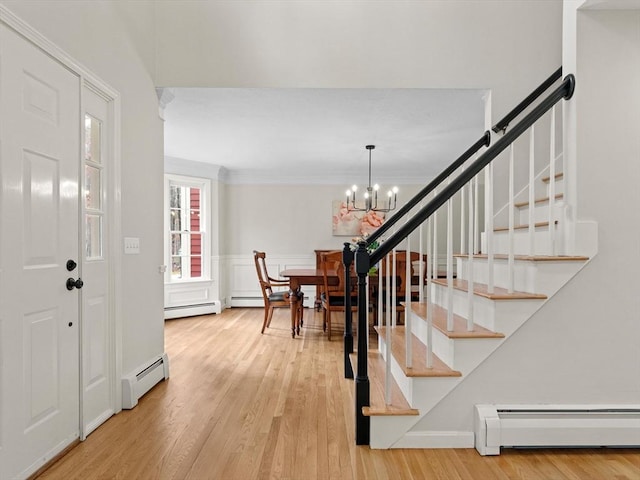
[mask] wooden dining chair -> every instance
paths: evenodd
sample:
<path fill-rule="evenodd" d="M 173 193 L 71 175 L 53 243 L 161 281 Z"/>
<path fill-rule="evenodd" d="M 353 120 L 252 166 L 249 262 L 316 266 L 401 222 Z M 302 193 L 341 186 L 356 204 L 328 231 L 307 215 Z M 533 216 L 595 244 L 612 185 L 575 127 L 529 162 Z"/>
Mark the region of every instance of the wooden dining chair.
<path fill-rule="evenodd" d="M 323 331 L 328 332 L 328 340 L 331 340 L 332 326 L 331 328 L 332 314 L 335 312 L 345 312 L 345 304 L 344 266 L 342 260 L 343 251 L 339 251 L 328 252 L 320 254 L 320 266 L 323 276 L 323 283 L 320 297 L 323 310 Z M 357 312 L 357 296 L 356 291 L 352 289 L 351 302 L 351 312 Z"/>
<path fill-rule="evenodd" d="M 285 307 L 290 308 L 290 285 L 288 281 L 276 279 L 269 276 L 266 265 L 266 256 L 265 252 L 254 251 L 254 260 L 261 289 L 264 301 L 264 319 L 261 332 L 263 334 L 266 328 L 270 325 L 273 314 L 274 308 L 279 307 Z M 301 292 L 295 292 L 298 296 L 298 311 L 296 312 L 297 318 L 296 323 L 302 326 L 303 322 L 303 306 L 304 294 Z M 278 287 L 285 290 L 273 290 Z"/>

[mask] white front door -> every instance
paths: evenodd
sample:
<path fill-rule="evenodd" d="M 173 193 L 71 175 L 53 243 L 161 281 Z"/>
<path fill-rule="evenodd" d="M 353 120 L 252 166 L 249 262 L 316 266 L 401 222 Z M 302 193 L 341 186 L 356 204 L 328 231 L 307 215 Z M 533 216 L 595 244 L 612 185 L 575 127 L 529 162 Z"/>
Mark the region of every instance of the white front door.
<path fill-rule="evenodd" d="M 77 281 L 80 269 L 67 261 L 82 264 L 79 256 L 80 80 L 78 76 L 4 25 L 0 25 L 0 219 L 0 384 L 0 479 L 11 479 L 28 475 L 79 437 L 80 416 L 79 407 L 79 326 L 80 292 L 77 288 L 67 289 L 67 280 Z"/>

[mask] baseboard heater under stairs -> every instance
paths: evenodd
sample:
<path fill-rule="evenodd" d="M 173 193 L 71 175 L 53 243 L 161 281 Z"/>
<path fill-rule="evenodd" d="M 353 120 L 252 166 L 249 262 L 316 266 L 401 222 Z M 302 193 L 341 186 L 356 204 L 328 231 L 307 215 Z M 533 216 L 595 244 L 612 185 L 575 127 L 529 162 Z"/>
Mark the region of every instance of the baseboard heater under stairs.
<path fill-rule="evenodd" d="M 640 447 L 640 405 L 479 405 L 475 406 L 475 447 L 481 455 L 499 455 L 502 447 Z"/>
<path fill-rule="evenodd" d="M 136 370 L 139 372 L 122 377 L 122 409 L 133 409 L 137 404 L 139 399 L 160 381 L 169 378 L 169 366 L 168 357 L 165 353 L 154 361 L 149 365 Z"/>

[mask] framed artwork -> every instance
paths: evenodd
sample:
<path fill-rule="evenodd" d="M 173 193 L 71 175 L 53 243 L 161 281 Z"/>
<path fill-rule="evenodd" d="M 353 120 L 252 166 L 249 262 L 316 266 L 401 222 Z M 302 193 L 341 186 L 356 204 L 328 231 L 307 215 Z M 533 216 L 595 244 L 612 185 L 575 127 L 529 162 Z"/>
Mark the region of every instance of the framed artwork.
<path fill-rule="evenodd" d="M 337 200 L 332 201 L 332 232 L 333 236 L 342 236 L 357 237 L 369 235 L 379 228 L 385 222 L 385 214 L 381 212 L 377 212 L 372 210 L 368 212 L 360 211 L 348 211 L 345 201 Z"/>

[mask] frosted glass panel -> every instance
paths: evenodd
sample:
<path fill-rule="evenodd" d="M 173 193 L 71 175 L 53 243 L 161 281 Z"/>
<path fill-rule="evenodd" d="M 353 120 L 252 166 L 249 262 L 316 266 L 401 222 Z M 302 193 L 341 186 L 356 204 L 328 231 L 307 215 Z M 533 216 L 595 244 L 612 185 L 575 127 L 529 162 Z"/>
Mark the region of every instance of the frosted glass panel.
<path fill-rule="evenodd" d="M 85 200 L 86 208 L 90 209 L 99 210 L 101 207 L 101 170 L 93 166 L 85 165 Z"/>
<path fill-rule="evenodd" d="M 86 217 L 86 257 L 88 260 L 102 258 L 102 215 L 94 215 L 88 214 Z"/>
<path fill-rule="evenodd" d="M 85 115 L 85 161 L 88 161 L 96 163 L 101 163 L 101 122 L 90 115 Z"/>

